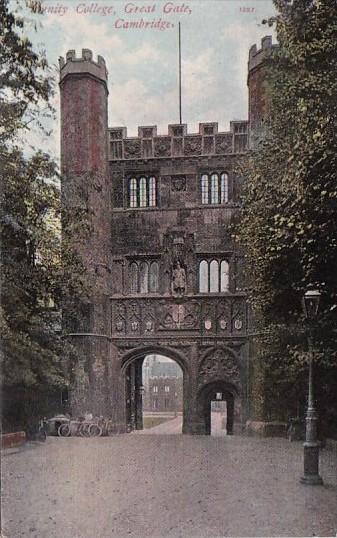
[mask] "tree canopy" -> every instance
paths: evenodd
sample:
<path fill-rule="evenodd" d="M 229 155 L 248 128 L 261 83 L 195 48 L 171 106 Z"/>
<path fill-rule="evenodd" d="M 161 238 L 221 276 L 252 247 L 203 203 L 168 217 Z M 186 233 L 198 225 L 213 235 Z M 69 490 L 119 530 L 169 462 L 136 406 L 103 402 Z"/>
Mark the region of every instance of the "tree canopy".
<path fill-rule="evenodd" d="M 333 0 L 273 0 L 278 14 L 267 22 L 276 28 L 279 46 L 274 52 L 268 66 L 268 98 L 270 110 L 265 137 L 248 155 L 241 171 L 245 177 L 242 199 L 242 214 L 235 234 L 245 251 L 251 287 L 251 299 L 261 331 L 263 356 L 274 357 L 273 365 L 283 366 L 283 375 L 289 375 L 289 368 L 302 368 L 306 357 L 303 330 L 303 315 L 301 301 L 306 290 L 311 287 L 321 290 L 321 300 L 315 344 L 319 352 L 317 358 L 323 366 L 335 367 L 337 354 L 336 331 L 337 323 L 337 146 L 336 142 L 337 112 L 337 3 Z"/>
<path fill-rule="evenodd" d="M 50 102 L 53 90 L 53 84 L 46 59 L 40 54 L 34 51 L 31 43 L 25 36 L 25 20 L 10 10 L 7 0 L 0 0 L 1 47 L 0 52 L 1 69 L 0 113 L 1 203 L 1 238 L 2 244 L 1 271 L 1 300 L 2 364 L 3 384 L 5 388 L 14 387 L 37 393 L 52 391 L 66 386 L 65 366 L 72 354 L 71 347 L 62 338 L 60 311 L 63 302 L 85 294 L 84 272 L 80 262 L 65 241 L 61 244 L 60 213 L 60 181 L 57 164 L 42 150 L 26 152 L 20 135 L 24 132 L 31 132 L 32 127 L 42 129 L 41 119 L 45 113 L 52 113 Z M 39 2 L 27 2 L 28 8 L 39 11 Z"/>

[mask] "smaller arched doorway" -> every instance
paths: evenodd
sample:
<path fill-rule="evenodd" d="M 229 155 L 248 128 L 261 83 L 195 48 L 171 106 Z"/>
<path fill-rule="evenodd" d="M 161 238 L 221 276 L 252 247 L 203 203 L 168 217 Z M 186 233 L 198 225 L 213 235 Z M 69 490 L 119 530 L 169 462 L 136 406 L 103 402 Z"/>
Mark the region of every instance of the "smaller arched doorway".
<path fill-rule="evenodd" d="M 237 389 L 232 385 L 221 380 L 217 380 L 209 383 L 201 389 L 199 397 L 199 408 L 202 415 L 204 426 L 204 433 L 207 435 L 211 435 L 212 431 L 212 407 L 214 410 L 214 403 L 225 403 L 225 407 L 226 411 L 225 416 L 225 421 L 223 427 L 227 435 L 233 435 L 234 431 L 235 413 L 235 402 L 237 399 Z"/>

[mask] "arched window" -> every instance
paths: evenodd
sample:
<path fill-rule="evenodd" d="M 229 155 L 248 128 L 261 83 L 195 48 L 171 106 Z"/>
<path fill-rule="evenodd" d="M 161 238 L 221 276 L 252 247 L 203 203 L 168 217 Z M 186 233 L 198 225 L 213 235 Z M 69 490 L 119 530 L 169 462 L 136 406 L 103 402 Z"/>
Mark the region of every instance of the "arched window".
<path fill-rule="evenodd" d="M 156 205 L 156 178 L 154 177 L 150 177 L 149 180 L 149 206 L 151 207 L 155 207 Z"/>
<path fill-rule="evenodd" d="M 208 176 L 207 174 L 203 174 L 201 178 L 201 190 L 202 200 L 202 204 L 208 204 L 209 202 L 209 195 L 208 188 L 209 190 L 208 181 Z"/>
<path fill-rule="evenodd" d="M 219 202 L 219 191 L 218 178 L 218 174 L 212 174 L 211 177 L 211 204 L 218 204 Z"/>
<path fill-rule="evenodd" d="M 214 293 L 225 292 L 229 291 L 229 265 L 228 261 L 224 260 L 213 259 L 211 260 L 202 260 L 199 265 L 199 293 Z"/>
<path fill-rule="evenodd" d="M 221 292 L 225 292 L 229 290 L 229 266 L 228 262 L 223 260 L 221 263 L 220 272 L 220 290 Z"/>
<path fill-rule="evenodd" d="M 208 272 L 208 263 L 205 259 L 200 262 L 199 269 L 199 291 L 202 293 L 207 293 L 208 291 L 208 283 L 209 279 Z"/>
<path fill-rule="evenodd" d="M 227 173 L 223 171 L 220 175 L 215 172 L 210 175 L 206 174 L 202 174 L 201 179 L 201 198 L 202 204 L 212 204 L 227 203 L 229 200 L 229 177 Z"/>
<path fill-rule="evenodd" d="M 129 184 L 129 189 L 130 203 L 130 207 L 134 208 L 137 207 L 137 181 L 134 177 L 130 179 Z"/>
<path fill-rule="evenodd" d="M 138 267 L 137 263 L 134 262 L 130 264 L 130 285 L 131 293 L 138 293 Z"/>
<path fill-rule="evenodd" d="M 140 293 L 148 293 L 149 268 L 148 265 L 145 261 L 140 264 Z"/>
<path fill-rule="evenodd" d="M 220 199 L 220 203 L 227 203 L 229 200 L 229 187 L 228 174 L 226 173 L 222 173 L 221 176 L 221 188 L 220 190 L 221 194 Z"/>
<path fill-rule="evenodd" d="M 131 177 L 128 182 L 129 202 L 129 207 L 133 208 L 142 207 L 140 208 L 149 207 L 155 207 L 157 204 L 157 184 L 156 177 L 152 176 L 149 177 L 143 176 L 139 177 Z"/>
<path fill-rule="evenodd" d="M 146 207 L 147 205 L 147 186 L 146 184 L 147 182 L 145 177 L 141 177 L 139 181 L 139 203 L 140 207 Z"/>
<path fill-rule="evenodd" d="M 159 287 L 159 266 L 157 262 L 152 262 L 150 268 L 149 289 L 150 292 L 157 292 Z"/>
<path fill-rule="evenodd" d="M 210 264 L 210 291 L 211 293 L 215 293 L 219 291 L 219 265 L 218 261 L 214 260 L 212 260 Z"/>

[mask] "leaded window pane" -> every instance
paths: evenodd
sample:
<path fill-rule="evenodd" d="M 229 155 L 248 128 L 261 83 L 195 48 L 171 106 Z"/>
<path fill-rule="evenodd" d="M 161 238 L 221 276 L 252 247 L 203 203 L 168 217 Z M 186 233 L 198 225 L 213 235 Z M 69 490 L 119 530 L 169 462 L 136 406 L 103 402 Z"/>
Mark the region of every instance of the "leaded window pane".
<path fill-rule="evenodd" d="M 201 190 L 202 200 L 202 204 L 208 204 L 209 202 L 208 180 L 208 176 L 207 174 L 203 174 L 201 178 Z"/>
<path fill-rule="evenodd" d="M 220 290 L 221 292 L 225 292 L 229 290 L 229 265 L 227 261 L 222 261 L 221 264 L 221 271 L 220 269 L 221 277 L 221 286 Z"/>
<path fill-rule="evenodd" d="M 148 265 L 146 262 L 142 262 L 140 265 L 140 293 L 148 293 L 148 289 L 149 271 Z"/>
<path fill-rule="evenodd" d="M 139 202 L 140 207 L 146 207 L 147 203 L 147 192 L 146 179 L 145 177 L 141 177 L 139 183 Z"/>
<path fill-rule="evenodd" d="M 219 202 L 219 191 L 218 178 L 218 174 L 212 174 L 211 179 L 211 203 L 214 204 L 218 204 Z"/>
<path fill-rule="evenodd" d="M 199 291 L 202 293 L 207 293 L 208 291 L 208 264 L 206 260 L 202 260 L 200 263 L 199 268 Z"/>
<path fill-rule="evenodd" d="M 149 206 L 152 207 L 156 206 L 156 178 L 154 177 L 150 177 L 149 180 Z"/>
<path fill-rule="evenodd" d="M 210 291 L 211 293 L 218 292 L 219 290 L 219 265 L 217 261 L 216 260 L 212 260 L 210 264 Z"/>
<path fill-rule="evenodd" d="M 130 203 L 130 207 L 132 208 L 137 207 L 137 182 L 136 178 L 131 178 L 129 183 Z"/>
<path fill-rule="evenodd" d="M 228 174 L 226 173 L 222 173 L 221 176 L 221 203 L 227 203 L 229 199 L 229 185 Z"/>
<path fill-rule="evenodd" d="M 137 263 L 134 262 L 130 264 L 130 284 L 131 292 L 133 293 L 137 293 L 138 291 L 138 267 Z"/>
<path fill-rule="evenodd" d="M 159 266 L 157 262 L 152 262 L 150 268 L 150 292 L 156 292 L 158 291 L 159 283 Z"/>

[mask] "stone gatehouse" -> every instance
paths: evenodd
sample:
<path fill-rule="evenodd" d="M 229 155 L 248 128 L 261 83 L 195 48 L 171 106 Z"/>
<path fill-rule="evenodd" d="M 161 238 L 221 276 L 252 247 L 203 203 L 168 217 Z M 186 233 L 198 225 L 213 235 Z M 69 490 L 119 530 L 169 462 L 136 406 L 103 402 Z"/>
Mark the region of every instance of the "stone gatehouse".
<path fill-rule="evenodd" d="M 67 329 L 79 354 L 73 371 L 71 401 L 74 414 L 90 409 L 95 414 L 112 416 L 118 432 L 142 427 L 142 364 L 147 354 L 160 354 L 176 361 L 183 370 L 183 432 L 201 434 L 210 432 L 210 416 L 211 402 L 219 392 L 238 418 L 240 428 L 250 416 L 249 341 L 250 317 L 246 301 L 242 254 L 233 243 L 229 227 L 239 207 L 238 200 L 241 179 L 236 172 L 238 162 L 260 130 L 266 110 L 264 78 L 266 63 L 273 47 L 270 37 L 265 37 L 259 50 L 255 45 L 250 49 L 248 66 L 249 120 L 231 121 L 228 132 L 219 132 L 217 123 L 200 123 L 198 133 L 190 133 L 186 124 L 170 124 L 165 134 L 158 134 L 156 125 L 140 126 L 136 137 L 128 137 L 126 127 L 107 127 L 107 73 L 104 59 L 100 56 L 94 61 L 91 50 L 83 49 L 80 58 L 71 50 L 60 61 L 62 190 L 64 212 L 74 221 L 79 214 L 85 214 L 87 226 L 63 226 L 63 235 L 71 240 L 82 260 L 90 282 L 91 300 L 81 307 L 82 315 Z"/>

